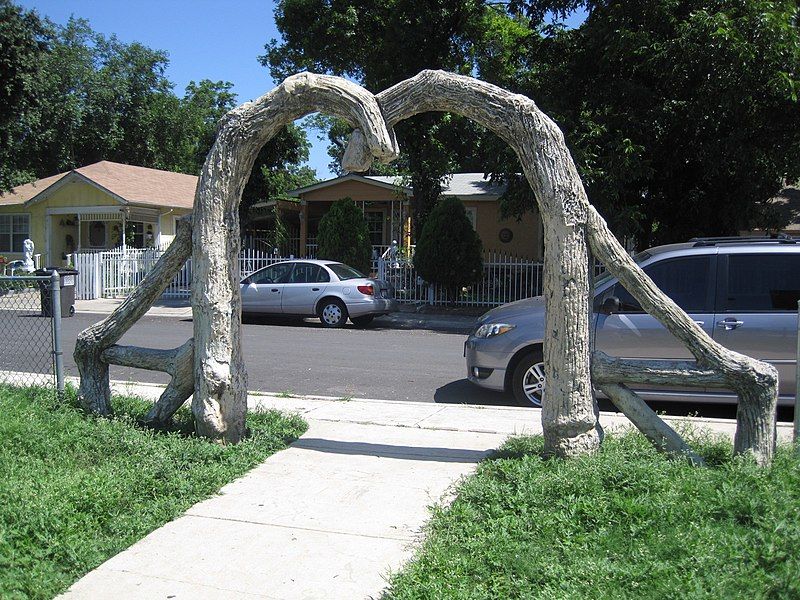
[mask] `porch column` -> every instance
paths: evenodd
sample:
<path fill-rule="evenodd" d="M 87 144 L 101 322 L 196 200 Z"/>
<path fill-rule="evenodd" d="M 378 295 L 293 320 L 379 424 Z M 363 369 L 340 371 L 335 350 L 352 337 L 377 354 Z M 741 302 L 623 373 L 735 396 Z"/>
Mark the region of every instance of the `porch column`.
<path fill-rule="evenodd" d="M 306 247 L 307 243 L 308 221 L 308 207 L 307 203 L 304 199 L 301 203 L 301 209 L 299 215 L 300 227 L 299 244 L 298 253 L 299 257 L 303 257 L 307 256 L 307 249 Z"/>
<path fill-rule="evenodd" d="M 81 249 L 81 234 L 82 226 L 81 214 L 77 212 L 76 216 L 77 224 L 77 240 L 75 246 L 75 253 L 80 253 Z"/>

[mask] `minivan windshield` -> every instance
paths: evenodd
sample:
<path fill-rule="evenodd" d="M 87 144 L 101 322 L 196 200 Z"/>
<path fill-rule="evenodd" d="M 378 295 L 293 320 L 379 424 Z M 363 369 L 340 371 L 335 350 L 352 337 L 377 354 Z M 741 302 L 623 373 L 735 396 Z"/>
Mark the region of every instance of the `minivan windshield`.
<path fill-rule="evenodd" d="M 602 286 L 613 278 L 613 274 L 606 272 L 595 280 L 595 290 Z M 640 252 L 633 256 L 633 260 L 638 264 L 640 264 L 644 261 L 652 256 L 647 250 L 645 250 Z"/>
<path fill-rule="evenodd" d="M 339 279 L 343 281 L 346 280 L 360 278 L 364 278 L 363 274 L 351 267 L 340 263 L 328 264 L 327 267 L 335 273 Z"/>

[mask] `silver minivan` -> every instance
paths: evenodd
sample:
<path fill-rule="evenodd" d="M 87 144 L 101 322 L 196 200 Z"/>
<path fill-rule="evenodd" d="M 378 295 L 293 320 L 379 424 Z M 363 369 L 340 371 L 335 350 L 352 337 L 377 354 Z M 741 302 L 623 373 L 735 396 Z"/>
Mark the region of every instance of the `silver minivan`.
<path fill-rule="evenodd" d="M 794 405 L 798 301 L 800 297 L 800 245 L 790 238 L 697 238 L 686 243 L 661 246 L 639 253 L 634 259 L 660 288 L 690 315 L 711 337 L 728 348 L 773 364 L 779 372 L 779 405 Z M 545 304 L 542 296 L 507 304 L 491 310 L 479 318 L 465 344 L 465 354 L 469 381 L 487 389 L 513 391 L 516 400 L 523 404 L 540 406 L 545 386 L 542 347 L 544 335 Z M 659 360 L 694 360 L 690 352 L 654 318 L 644 312 L 629 292 L 612 276 L 604 276 L 595 282 L 594 319 L 595 348 L 615 357 Z M 736 396 L 727 390 L 650 386 L 641 385 L 637 389 L 644 399 L 736 403 Z"/>

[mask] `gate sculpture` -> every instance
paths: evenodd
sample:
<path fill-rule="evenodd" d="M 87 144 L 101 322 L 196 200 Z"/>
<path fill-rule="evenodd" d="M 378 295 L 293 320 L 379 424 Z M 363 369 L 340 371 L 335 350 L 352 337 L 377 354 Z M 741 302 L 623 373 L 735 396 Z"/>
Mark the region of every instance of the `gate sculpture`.
<path fill-rule="evenodd" d="M 400 121 L 425 111 L 448 111 L 468 117 L 495 133 L 515 150 L 537 200 L 544 227 L 545 251 L 544 286 L 547 310 L 544 355 L 547 389 L 542 415 L 546 451 L 564 458 L 595 451 L 603 440 L 591 379 L 658 448 L 700 462 L 679 436 L 624 384 L 636 381 L 730 388 L 739 395 L 735 453 L 752 453 L 760 464 L 769 464 L 774 453 L 777 397 L 777 372 L 770 365 L 733 352 L 713 341 L 637 267 L 588 200 L 560 130 L 530 99 L 475 79 L 440 71 L 425 71 L 376 95 L 345 79 L 308 73 L 292 76 L 261 98 L 230 111 L 220 122 L 215 142 L 207 158 L 197 188 L 192 219 L 180 222 L 176 238 L 155 268 L 111 316 L 81 333 L 74 353 L 81 377 L 79 398 L 87 411 L 110 414 L 108 364 L 121 364 L 166 371 L 174 378 L 147 417 L 154 424 L 165 422 L 190 395 L 198 433 L 231 444 L 245 436 L 247 381 L 238 332 L 241 326 L 238 261 L 240 239 L 238 205 L 259 149 L 286 124 L 315 111 L 343 118 L 354 127 L 342 164 L 347 171 L 365 171 L 374 159 L 387 163 L 397 157 L 398 149 L 392 127 Z M 639 302 L 691 351 L 697 361 L 658 362 L 616 359 L 591 351 L 590 328 L 592 292 L 590 266 L 593 253 Z M 123 333 L 151 306 L 190 254 L 193 259 L 192 304 L 195 336 L 180 348 L 168 351 L 116 346 Z"/>

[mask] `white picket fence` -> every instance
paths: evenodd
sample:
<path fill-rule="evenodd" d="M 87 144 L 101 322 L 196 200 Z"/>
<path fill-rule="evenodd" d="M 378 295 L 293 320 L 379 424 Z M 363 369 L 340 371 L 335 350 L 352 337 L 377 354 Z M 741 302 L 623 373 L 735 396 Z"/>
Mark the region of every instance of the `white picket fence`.
<path fill-rule="evenodd" d="M 488 251 L 484 256 L 483 275 L 480 281 L 459 291 L 456 298 L 448 298 L 447 290 L 440 286 L 427 283 L 418 276 L 413 264 L 413 260 L 403 260 L 392 261 L 382 257 L 377 262 L 377 276 L 387 281 L 394 287 L 397 300 L 404 303 L 418 303 L 435 305 L 446 304 L 453 301 L 462 306 L 493 306 L 541 294 L 542 286 L 543 263 L 523 258 Z"/>
<path fill-rule="evenodd" d="M 76 298 L 84 300 L 100 298 L 119 298 L 127 296 L 143 279 L 163 254 L 165 250 L 149 249 L 116 249 L 109 251 L 73 254 L 72 258 L 75 268 L 79 272 L 76 283 Z M 240 275 L 244 277 L 266 266 L 286 259 L 253 250 L 244 250 L 239 256 Z M 189 259 L 166 289 L 163 296 L 175 298 L 189 297 L 192 274 L 191 258 Z"/>
<path fill-rule="evenodd" d="M 154 266 L 164 251 L 153 249 L 126 249 L 73 255 L 75 267 L 79 273 L 76 284 L 76 298 L 83 299 L 126 297 Z M 479 283 L 461 289 L 454 302 L 462 306 L 492 306 L 542 294 L 543 263 L 493 252 L 484 255 L 483 277 Z M 397 301 L 402 303 L 445 304 L 453 300 L 442 287 L 426 283 L 418 276 L 411 259 L 391 260 L 381 257 L 373 261 L 373 275 L 390 283 L 394 289 Z M 242 278 L 268 265 L 288 259 L 246 248 L 239 256 L 240 273 Z M 163 296 L 173 298 L 189 298 L 193 267 L 190 258 L 165 291 Z M 602 266 L 596 265 L 596 273 L 602 272 Z"/>

